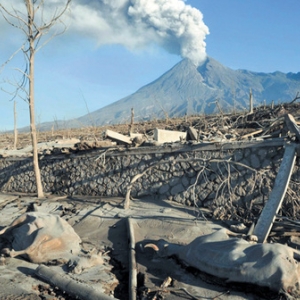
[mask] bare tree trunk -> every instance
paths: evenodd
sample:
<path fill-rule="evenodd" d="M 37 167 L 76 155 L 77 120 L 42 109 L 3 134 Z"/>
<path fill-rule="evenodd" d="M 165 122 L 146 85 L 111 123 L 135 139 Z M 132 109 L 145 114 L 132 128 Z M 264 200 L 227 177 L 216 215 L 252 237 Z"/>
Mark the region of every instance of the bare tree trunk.
<path fill-rule="evenodd" d="M 17 125 L 17 118 L 16 105 L 16 101 L 14 101 L 14 149 L 17 149 L 17 140 L 18 136 Z"/>
<path fill-rule="evenodd" d="M 26 99 L 29 105 L 30 121 L 30 130 L 33 152 L 33 167 L 35 175 L 37 191 L 37 195 L 40 199 L 44 197 L 43 189 L 39 165 L 37 142 L 37 133 L 35 121 L 34 75 L 35 54 L 43 45 L 38 47 L 41 37 L 49 33 L 49 30 L 58 22 L 64 24 L 59 19 L 67 10 L 71 0 L 66 0 L 65 6 L 60 11 L 56 9 L 52 16 L 52 18 L 48 21 L 44 18 L 45 0 L 22 0 L 26 8 L 26 13 L 20 11 L 12 7 L 11 11 L 5 8 L 3 4 L 0 1 L 0 11 L 6 21 L 12 26 L 21 30 L 26 36 L 25 42 L 19 50 L 21 49 L 29 66 L 23 73 L 23 79 L 28 79 L 21 82 L 24 82 L 17 87 L 16 92 L 23 91 L 26 96 L 21 98 Z M 60 33 L 54 33 L 52 37 L 62 33 L 66 30 L 66 26 L 64 26 Z M 45 45 L 51 38 L 44 42 Z M 24 19 L 26 15 L 28 19 Z M 28 85 L 28 91 L 27 88 L 27 83 Z"/>
<path fill-rule="evenodd" d="M 33 33 L 33 24 L 32 20 L 34 19 L 34 13 L 32 4 L 31 0 L 26 0 L 27 4 L 28 14 L 28 25 L 29 51 L 29 74 L 28 78 L 29 82 L 29 102 L 30 124 L 30 128 L 32 144 L 33 152 L 33 166 L 36 180 L 37 194 L 38 198 L 44 198 L 43 186 L 42 185 L 40 171 L 38 157 L 37 140 L 35 120 L 34 103 L 34 69 L 35 49 Z"/>
<path fill-rule="evenodd" d="M 134 120 L 134 108 L 131 108 L 131 119 L 130 128 L 130 132 L 133 132 Z"/>
<path fill-rule="evenodd" d="M 250 89 L 249 98 L 249 113 L 253 113 L 253 100 L 252 89 Z"/>

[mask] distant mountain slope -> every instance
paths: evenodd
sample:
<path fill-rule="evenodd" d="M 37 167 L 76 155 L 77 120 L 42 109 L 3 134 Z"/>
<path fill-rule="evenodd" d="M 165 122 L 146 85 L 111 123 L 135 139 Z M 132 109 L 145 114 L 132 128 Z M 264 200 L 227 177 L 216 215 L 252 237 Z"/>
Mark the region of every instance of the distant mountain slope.
<path fill-rule="evenodd" d="M 266 73 L 251 72 L 246 70 L 233 70 L 223 65 L 211 58 L 207 58 L 205 62 L 197 68 L 192 62 L 187 59 L 182 60 L 171 69 L 156 80 L 141 88 L 137 92 L 107 106 L 79 118 L 65 121 L 58 121 L 39 124 L 39 130 L 49 130 L 52 126 L 62 128 L 80 127 L 92 125 L 98 125 L 128 123 L 131 117 L 131 108 L 134 108 L 134 121 L 165 118 L 166 114 L 170 117 L 180 116 L 204 113 L 207 114 L 220 111 L 215 103 L 218 99 L 218 104 L 224 112 L 247 109 L 249 105 L 249 92 L 251 87 L 255 106 L 261 105 L 265 102 L 269 104 L 274 100 L 275 104 L 292 100 L 300 89 L 300 73 L 284 73 L 280 72 Z"/>
<path fill-rule="evenodd" d="M 233 70 L 224 66 L 212 58 L 208 58 L 204 63 L 197 68 L 191 61 L 185 59 L 178 63 L 173 68 L 151 83 L 139 89 L 137 92 L 107 106 L 77 119 L 78 124 L 90 124 L 99 125 L 124 123 L 129 122 L 131 113 L 131 108 L 134 108 L 135 118 L 136 121 L 146 120 L 156 118 L 164 118 L 166 113 L 171 117 L 203 113 L 219 112 L 215 102 L 217 100 L 223 111 L 247 109 L 249 104 L 249 92 L 251 87 L 255 105 L 264 104 L 264 100 L 268 105 L 274 99 L 275 103 L 288 101 L 292 100 L 300 89 L 300 73 L 295 74 L 291 73 L 285 74 L 281 72 L 267 73 L 262 73 L 252 72 L 245 70 Z"/>

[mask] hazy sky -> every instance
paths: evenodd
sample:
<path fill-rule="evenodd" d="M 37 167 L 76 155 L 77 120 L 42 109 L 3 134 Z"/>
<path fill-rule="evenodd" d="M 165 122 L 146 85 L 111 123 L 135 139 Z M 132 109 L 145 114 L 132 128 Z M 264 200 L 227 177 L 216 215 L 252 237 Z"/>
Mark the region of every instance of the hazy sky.
<path fill-rule="evenodd" d="M 279 71 L 296 73 L 300 71 L 300 21 L 299 16 L 300 0 L 166 0 L 74 0 L 64 22 L 69 25 L 67 32 L 53 39 L 39 51 L 36 57 L 36 122 L 52 121 L 56 119 L 65 120 L 78 117 L 107 105 L 133 93 L 138 89 L 156 79 L 171 68 L 184 57 L 190 57 L 196 64 L 201 62 L 207 54 L 228 67 L 235 69 L 246 69 L 259 72 L 270 72 Z M 24 69 L 23 55 L 17 55 L 0 71 L 0 130 L 13 129 L 13 103 L 10 95 L 2 90 L 12 90 L 13 86 L 8 83 L 20 81 L 20 73 L 16 69 Z M 0 14 L 0 66 L 22 45 L 24 38 L 17 30 L 8 25 Z M 29 125 L 28 104 L 23 100 L 17 97 L 18 127 Z M 10 10 L 13 4 L 16 9 L 22 9 L 22 0 L 0 0 Z M 53 7 L 64 0 L 48 0 Z"/>

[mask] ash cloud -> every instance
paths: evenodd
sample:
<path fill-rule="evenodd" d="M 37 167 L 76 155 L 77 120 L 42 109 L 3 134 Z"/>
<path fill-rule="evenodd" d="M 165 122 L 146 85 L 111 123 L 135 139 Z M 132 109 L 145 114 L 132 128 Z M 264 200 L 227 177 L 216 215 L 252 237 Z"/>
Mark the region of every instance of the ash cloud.
<path fill-rule="evenodd" d="M 204 24 L 202 12 L 180 0 L 75 0 L 72 5 L 71 10 L 71 23 L 70 30 L 74 30 L 95 39 L 99 45 L 112 44 L 120 44 L 131 50 L 142 48 L 152 44 L 156 44 L 167 50 L 168 52 L 180 55 L 184 58 L 190 58 L 196 66 L 206 58 L 206 46 L 205 39 L 209 31 L 208 27 Z"/>
<path fill-rule="evenodd" d="M 94 39 L 99 46 L 109 44 L 120 44 L 131 50 L 141 49 L 151 45 L 158 45 L 170 52 L 192 60 L 197 65 L 203 61 L 206 57 L 206 46 L 205 39 L 209 31 L 208 27 L 204 24 L 202 13 L 197 9 L 186 4 L 184 0 L 73 0 L 70 7 L 70 11 L 64 15 L 64 20 L 68 27 L 68 31 Z M 59 0 L 49 0 L 44 2 L 46 6 L 43 16 L 50 19 L 54 12 L 62 7 L 65 1 Z M 1 3 L 10 10 L 15 9 L 22 12 L 25 8 L 23 0 L 14 0 L 13 4 L 8 0 L 1 0 Z M 4 21 L 0 14 L 0 25 Z"/>

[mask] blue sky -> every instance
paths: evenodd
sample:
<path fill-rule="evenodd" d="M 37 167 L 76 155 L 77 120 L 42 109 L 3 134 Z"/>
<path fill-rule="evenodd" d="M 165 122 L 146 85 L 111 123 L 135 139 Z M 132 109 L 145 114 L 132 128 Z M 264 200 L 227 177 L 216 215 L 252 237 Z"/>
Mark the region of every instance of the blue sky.
<path fill-rule="evenodd" d="M 36 123 L 56 120 L 65 120 L 78 117 L 105 106 L 135 92 L 138 89 L 156 79 L 182 59 L 180 52 L 184 52 L 184 45 L 176 42 L 176 33 L 171 37 L 165 38 L 165 32 L 154 35 L 152 31 L 143 34 L 143 27 L 128 30 L 121 27 L 104 29 L 106 25 L 89 11 L 84 15 L 83 6 L 79 6 L 81 0 L 77 0 L 77 5 L 71 8 L 70 15 L 76 22 L 66 21 L 69 27 L 67 32 L 51 41 L 37 53 L 36 61 Z M 226 66 L 235 69 L 246 69 L 259 72 L 270 72 L 279 71 L 296 73 L 300 71 L 300 22 L 298 14 L 300 10 L 300 0 L 198 0 L 147 0 L 148 4 L 153 1 L 170 3 L 182 8 L 189 5 L 202 12 L 204 24 L 199 25 L 205 31 L 205 24 L 209 30 L 209 34 L 205 35 L 206 53 Z M 23 40 L 16 30 L 5 23 L 0 14 L 0 36 L 2 40 L 0 48 L 0 65 L 7 60 L 21 44 Z M 9 94 L 0 89 L 0 131 L 13 129 L 13 103 Z M 17 56 L 0 72 L 0 88 L 7 90 L 13 87 L 6 81 L 15 82 L 21 75 L 15 69 L 25 67 L 21 56 Z M 21 99 L 17 98 L 18 128 L 29 124 L 28 105 Z M 101 0 L 82 0 L 95 8 Z M 112 0 L 112 3 L 135 2 L 127 0 Z M 200 16 L 194 11 L 187 10 L 197 18 L 200 23 Z M 0 0 L 3 4 L 11 5 L 9 0 Z M 199 31 L 201 42 L 203 37 Z M 164 23 L 159 26 L 169 26 Z M 137 10 L 135 14 L 142 13 Z M 13 0 L 17 3 L 21 0 Z"/>

